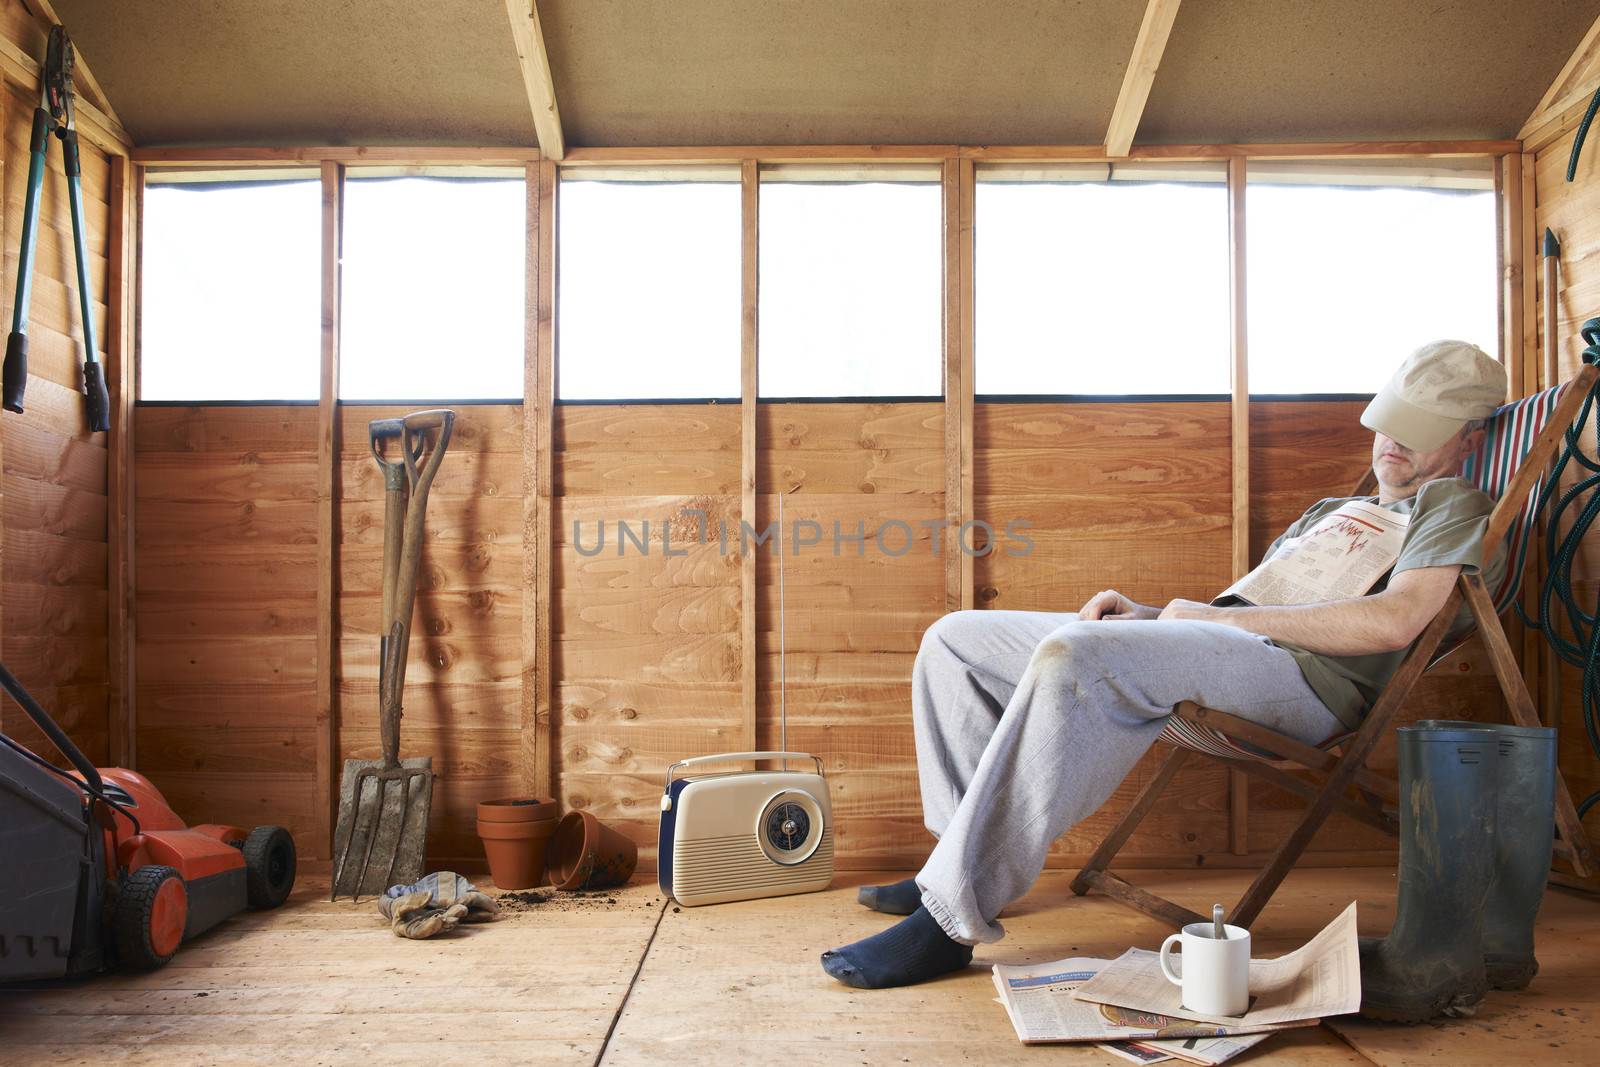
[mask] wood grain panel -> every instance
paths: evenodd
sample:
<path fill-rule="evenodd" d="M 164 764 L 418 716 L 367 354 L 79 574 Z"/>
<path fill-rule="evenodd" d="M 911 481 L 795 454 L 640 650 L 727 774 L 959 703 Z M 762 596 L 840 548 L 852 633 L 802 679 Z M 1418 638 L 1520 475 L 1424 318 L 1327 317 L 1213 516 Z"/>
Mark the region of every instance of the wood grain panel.
<path fill-rule="evenodd" d="M 738 409 L 716 405 L 559 406 L 556 411 L 552 733 L 557 791 L 567 804 L 586 806 L 640 842 L 645 868 L 654 862 L 655 800 L 670 761 L 741 745 L 738 530 L 719 547 L 716 521 L 737 522 Z M 931 528 L 943 520 L 942 409 L 938 404 L 760 406 L 762 487 L 793 482 L 784 513 L 818 540 L 785 557 L 789 743 L 824 755 L 835 807 L 841 867 L 918 863 L 932 843 L 922 826 L 907 682 L 922 632 L 943 611 L 945 578 Z M 216 793 L 205 745 L 236 754 L 253 784 L 292 773 L 312 688 L 283 656 L 313 628 L 315 548 L 298 540 L 306 437 L 292 430 L 297 415 L 240 408 L 236 427 L 225 409 L 142 409 L 141 452 L 156 510 L 141 546 L 142 706 L 187 796 L 232 797 L 248 808 L 251 792 Z M 985 404 L 975 413 L 975 514 L 996 528 L 994 553 L 976 560 L 980 605 L 1070 611 L 1095 590 L 1112 585 L 1146 601 L 1210 594 L 1227 582 L 1230 565 L 1230 475 L 1225 404 Z M 520 783 L 522 634 L 521 424 L 514 407 L 466 408 L 430 507 L 402 739 L 404 753 L 433 755 L 439 782 L 430 850 L 438 856 L 477 857 L 471 803 Z M 341 758 L 376 751 L 376 623 L 381 531 L 381 486 L 359 430 L 366 417 L 391 409 L 346 409 L 341 464 L 340 656 Z M 1252 535 L 1347 487 L 1367 447 L 1346 404 L 1261 405 L 1253 412 Z M 1170 810 L 1152 817 L 1127 848 L 1134 861 L 1222 855 L 1230 847 L 1227 774 L 1199 766 L 1179 779 Z M 771 542 L 758 550 L 758 743 L 778 743 L 776 556 Z M 1467 713 L 1494 693 L 1481 657 L 1467 649 L 1426 682 L 1416 714 Z M 1089 850 L 1156 765 L 1152 754 L 1096 815 L 1058 841 L 1050 863 L 1065 864 Z M 1252 846 L 1284 831 L 1296 810 L 1290 800 L 1253 785 Z M 1363 827 L 1334 819 L 1317 842 L 1331 852 L 1384 853 Z M 617 521 L 651 529 L 648 551 L 616 544 Z M 1028 519 L 1029 554 L 1004 529 L 1013 519 Z M 229 541 L 227 530 L 254 528 L 281 540 Z M 757 526 L 774 519 L 775 495 L 758 495 Z M 220 654 L 252 657 L 224 679 Z M 591 552 L 599 522 L 608 524 L 604 551 Z M 833 544 L 833 524 L 864 539 Z M 697 510 L 708 514 L 708 540 L 700 544 Z M 251 730 L 225 742 L 222 734 L 248 722 Z M 198 739 L 174 739 L 185 721 Z"/>
<path fill-rule="evenodd" d="M 308 851 L 322 832 L 314 811 L 316 693 L 317 548 L 315 504 L 316 408 L 304 406 L 230 406 L 135 407 L 135 700 L 138 753 L 180 815 L 194 821 L 286 824 Z"/>
<path fill-rule="evenodd" d="M 552 663 L 555 681 L 551 731 L 557 793 L 569 806 L 587 806 L 639 842 L 646 870 L 653 864 L 656 799 L 666 765 L 685 756 L 742 747 L 739 508 L 741 411 L 735 405 L 563 405 L 555 409 L 555 496 L 552 502 Z M 626 523 L 633 539 L 622 538 L 617 524 Z M 727 539 L 726 552 L 718 545 L 720 525 Z"/>
<path fill-rule="evenodd" d="M 1536 294 L 1537 306 L 1524 311 L 1538 322 L 1539 340 L 1543 345 L 1547 305 L 1553 303 L 1559 376 L 1568 381 L 1579 369 L 1585 344 L 1579 328 L 1600 309 L 1600 179 L 1600 166 L 1592 143 L 1582 152 L 1574 181 L 1567 183 L 1565 173 L 1581 111 L 1571 107 L 1563 119 L 1560 135 L 1539 150 L 1535 163 L 1535 235 L 1553 229 L 1561 245 L 1558 291 L 1547 292 L 1540 277 Z M 1584 721 L 1581 671 L 1561 663 L 1552 699 L 1541 693 L 1543 721 L 1560 729 L 1559 762 L 1575 800 L 1580 801 L 1600 789 L 1600 760 L 1588 744 Z M 1593 600 L 1593 584 L 1600 575 L 1600 533 L 1591 531 L 1573 564 L 1573 583 Z M 1592 842 L 1600 839 L 1600 805 L 1593 807 L 1583 822 Z M 1592 439 L 1587 432 L 1581 444 L 1593 459 Z"/>
<path fill-rule="evenodd" d="M 0 421 L 0 495 L 0 541 L 3 545 L 4 612 L 0 620 L 0 642 L 7 665 L 62 724 L 93 761 L 110 760 L 106 434 L 89 432 L 81 387 L 82 335 L 71 226 L 59 145 L 53 143 L 40 199 L 29 315 L 29 367 L 24 414 L 8 413 Z M 18 245 L 29 162 L 28 141 L 36 94 L 8 81 L 0 96 L 4 247 L 0 255 L 0 313 L 9 324 L 17 281 Z M 90 303 L 104 358 L 108 269 L 108 161 L 102 151 L 84 140 L 80 144 Z M 39 27 L 15 0 L 8 0 L 0 30 L 10 44 L 32 53 L 39 42 Z M 52 747 L 12 707 L 0 708 L 0 727 L 17 740 L 53 755 Z"/>
<path fill-rule="evenodd" d="M 1323 497 L 1348 495 L 1370 466 L 1373 435 L 1358 421 L 1366 401 L 1253 402 L 1250 413 L 1251 456 L 1250 559 L 1258 563 L 1270 543 L 1314 502 Z"/>
<path fill-rule="evenodd" d="M 401 756 L 431 756 L 436 777 L 428 844 L 429 856 L 481 858 L 475 827 L 475 802 L 517 792 L 522 662 L 522 410 L 516 405 L 464 405 L 457 407 L 453 434 L 429 497 L 403 701 Z M 340 724 L 338 760 L 378 757 L 378 654 L 384 499 L 382 473 L 370 451 L 368 422 L 416 410 L 408 406 L 341 406 L 340 465 L 337 680 Z"/>

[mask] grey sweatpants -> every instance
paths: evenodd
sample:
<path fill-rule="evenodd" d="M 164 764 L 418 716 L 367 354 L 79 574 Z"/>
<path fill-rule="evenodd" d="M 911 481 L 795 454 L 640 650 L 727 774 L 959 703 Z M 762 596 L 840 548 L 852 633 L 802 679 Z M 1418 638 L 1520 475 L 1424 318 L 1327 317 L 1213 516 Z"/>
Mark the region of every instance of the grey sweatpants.
<path fill-rule="evenodd" d="M 1291 655 L 1262 638 L 1225 625 L 1190 621 L 1080 621 L 1075 614 L 987 610 L 954 612 L 938 620 L 925 634 L 913 669 L 913 712 L 924 821 L 939 842 L 916 879 L 924 904 L 948 935 L 964 943 L 995 942 L 1005 933 L 994 917 L 1033 884 L 1056 837 L 1100 807 L 1159 736 L 1174 706 L 1185 699 L 1235 714 L 1315 745 L 1344 729 L 1310 688 Z"/>

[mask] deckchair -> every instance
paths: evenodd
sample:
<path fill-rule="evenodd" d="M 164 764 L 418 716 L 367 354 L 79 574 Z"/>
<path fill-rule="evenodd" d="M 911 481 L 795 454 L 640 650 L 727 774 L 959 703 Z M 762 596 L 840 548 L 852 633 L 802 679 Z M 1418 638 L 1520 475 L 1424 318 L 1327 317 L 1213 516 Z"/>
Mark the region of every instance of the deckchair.
<path fill-rule="evenodd" d="M 1483 446 L 1466 464 L 1462 474 L 1496 500 L 1485 535 L 1485 545 L 1507 543 L 1507 576 L 1492 596 L 1479 574 L 1463 574 L 1442 608 L 1414 644 L 1358 728 L 1314 747 L 1242 718 L 1187 702 L 1177 706 L 1160 738 L 1173 749 L 1071 884 L 1078 896 L 1095 889 L 1175 927 L 1210 919 L 1131 884 L 1109 871 L 1110 863 L 1192 755 L 1210 759 L 1301 796 L 1310 802 L 1299 823 L 1273 854 L 1229 914 L 1228 922 L 1249 928 L 1331 812 L 1336 810 L 1396 836 L 1398 783 L 1364 765 L 1421 676 L 1460 644 L 1441 645 L 1464 600 L 1470 609 L 1513 721 L 1522 726 L 1542 725 L 1499 618 L 1517 600 L 1530 551 L 1538 490 L 1563 436 L 1600 374 L 1600 367 L 1586 364 L 1573 380 L 1502 407 L 1490 419 Z M 1565 780 L 1557 774 L 1555 854 L 1584 876 L 1596 865 Z M 1370 469 L 1355 495 L 1370 493 L 1377 483 Z"/>

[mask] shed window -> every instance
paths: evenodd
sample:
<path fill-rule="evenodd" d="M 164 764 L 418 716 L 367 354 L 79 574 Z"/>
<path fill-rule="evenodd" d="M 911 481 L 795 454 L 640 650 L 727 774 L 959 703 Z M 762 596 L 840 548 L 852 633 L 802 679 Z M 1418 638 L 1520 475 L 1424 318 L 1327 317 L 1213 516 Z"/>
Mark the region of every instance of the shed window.
<path fill-rule="evenodd" d="M 522 397 L 526 319 L 526 186 L 522 176 L 394 177 L 351 169 L 345 185 L 342 255 L 339 398 L 354 401 L 516 400 Z"/>
<path fill-rule="evenodd" d="M 741 200 L 738 168 L 678 169 L 677 180 L 661 171 L 619 169 L 562 179 L 558 205 L 557 396 L 565 400 L 685 399 L 736 398 L 740 395 L 741 305 Z"/>
<path fill-rule="evenodd" d="M 942 195 L 938 167 L 888 168 L 775 167 L 762 168 L 759 216 L 759 395 L 772 398 L 861 396 L 936 397 L 942 395 Z"/>
<path fill-rule="evenodd" d="M 304 401 L 318 398 L 320 371 L 320 186 L 314 171 L 284 176 L 285 180 L 186 180 L 186 175 L 149 173 L 143 200 L 141 252 L 140 398 L 155 401 Z"/>
<path fill-rule="evenodd" d="M 1435 339 L 1464 339 L 1493 354 L 1498 351 L 1496 232 L 1492 163 L 1485 161 L 1404 161 L 1392 163 L 1250 163 L 1247 199 L 1247 248 L 1250 391 L 1257 394 L 1373 393 L 1411 349 Z"/>
<path fill-rule="evenodd" d="M 1227 165 L 1207 164 L 1171 165 L 988 166 L 978 169 L 974 208 L 975 391 L 981 395 L 1223 394 L 1229 390 L 1230 358 Z"/>

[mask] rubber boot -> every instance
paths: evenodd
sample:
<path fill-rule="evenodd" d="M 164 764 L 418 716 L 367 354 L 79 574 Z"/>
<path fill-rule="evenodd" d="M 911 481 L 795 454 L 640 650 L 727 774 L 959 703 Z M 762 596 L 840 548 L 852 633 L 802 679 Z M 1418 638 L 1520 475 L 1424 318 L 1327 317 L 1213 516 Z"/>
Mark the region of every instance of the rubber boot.
<path fill-rule="evenodd" d="M 1381 1020 L 1416 1024 L 1442 1014 L 1470 1015 L 1487 988 L 1482 945 L 1484 912 L 1490 895 L 1499 764 L 1495 733 L 1478 727 L 1433 729 L 1418 725 L 1397 730 L 1401 803 L 1397 914 L 1386 939 L 1361 939 L 1362 1015 Z"/>
<path fill-rule="evenodd" d="M 1501 990 L 1524 990 L 1539 969 L 1534 953 L 1533 927 L 1547 885 L 1554 834 L 1554 797 L 1557 762 L 1556 732 L 1555 728 L 1433 720 L 1416 725 L 1449 728 L 1489 728 L 1496 736 L 1500 763 L 1494 863 L 1490 896 L 1484 919 L 1483 948 L 1488 986 Z"/>

